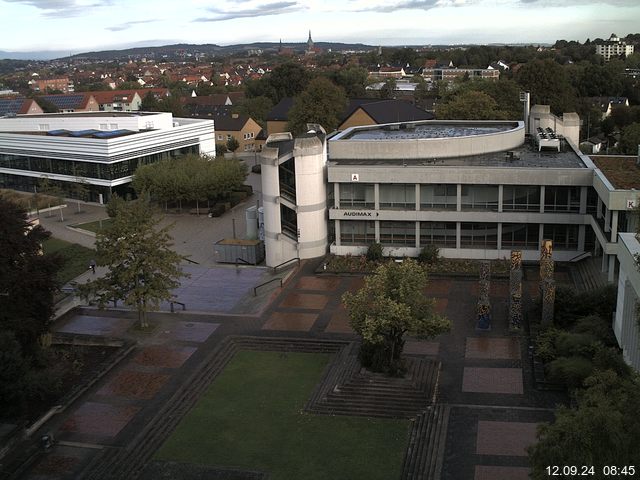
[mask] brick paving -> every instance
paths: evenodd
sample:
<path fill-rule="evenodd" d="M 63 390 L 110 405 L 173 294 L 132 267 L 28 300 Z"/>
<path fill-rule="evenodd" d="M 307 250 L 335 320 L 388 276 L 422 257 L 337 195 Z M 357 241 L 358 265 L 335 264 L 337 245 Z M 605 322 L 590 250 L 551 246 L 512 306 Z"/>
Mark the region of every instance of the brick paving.
<path fill-rule="evenodd" d="M 284 337 L 354 340 L 340 296 L 346 291 L 354 291 L 363 284 L 363 277 L 316 275 L 312 272 L 319 262 L 309 262 L 277 293 L 259 316 L 192 315 L 188 312 L 152 314 L 152 321 L 160 324 L 152 334 L 140 334 L 130 328 L 135 322 L 134 312 L 101 312 L 94 315 L 78 315 L 60 323 L 59 330 L 64 331 L 133 338 L 140 342 L 136 351 L 63 414 L 52 420 L 46 428 L 57 433 L 58 439 L 107 445 L 110 450 L 101 452 L 100 461 L 109 462 L 114 455 L 136 447 L 141 432 L 154 422 L 169 420 L 157 418 L 174 400 L 170 400 L 178 389 L 189 391 L 207 387 L 191 380 L 191 373 L 206 361 L 228 335 L 258 335 L 268 339 Z M 405 354 L 441 361 L 436 403 L 447 408 L 441 445 L 444 459 L 440 480 L 498 479 L 520 480 L 527 472 L 527 459 L 522 454 L 526 445 L 531 444 L 537 423 L 553 419 L 551 407 L 565 400 L 562 395 L 536 391 L 531 380 L 531 369 L 526 351 L 526 338 L 510 337 L 506 321 L 505 282 L 492 287 L 493 326 L 491 333 L 479 335 L 474 331 L 477 280 L 462 278 L 432 278 L 427 294 L 436 298 L 436 309 L 452 320 L 452 331 L 433 340 L 407 339 Z M 77 475 L 97 453 L 94 449 L 58 445 L 50 455 L 58 455 L 65 474 L 46 475 L 46 479 L 87 478 Z M 537 292 L 537 282 L 527 281 L 524 290 L 525 308 Z M 37 462 L 28 478 L 41 478 L 44 467 Z M 148 446 L 146 457 L 135 459 L 140 465 L 155 451 Z M 223 296 L 226 285 L 219 285 L 215 293 Z M 130 478 L 135 479 L 140 472 L 132 470 Z M 124 389 L 127 379 L 134 385 Z M 234 282 L 230 272 L 226 283 Z"/>
<path fill-rule="evenodd" d="M 485 455 L 527 456 L 526 449 L 535 442 L 535 438 L 537 423 L 513 422 L 483 421 L 479 421 L 476 443 L 476 454 Z"/>

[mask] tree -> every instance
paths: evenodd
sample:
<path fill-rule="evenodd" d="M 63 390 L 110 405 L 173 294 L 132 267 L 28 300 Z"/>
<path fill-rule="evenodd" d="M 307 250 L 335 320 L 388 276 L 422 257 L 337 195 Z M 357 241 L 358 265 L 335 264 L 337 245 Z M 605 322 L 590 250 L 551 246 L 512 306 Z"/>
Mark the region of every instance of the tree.
<path fill-rule="evenodd" d="M 148 92 L 141 101 L 140 108 L 141 111 L 148 111 L 153 112 L 159 110 L 159 103 L 156 97 L 152 92 Z"/>
<path fill-rule="evenodd" d="M 620 152 L 626 154 L 631 155 L 635 155 L 638 153 L 638 149 L 640 145 L 640 123 L 632 123 L 624 128 L 621 133 L 620 144 Z"/>
<path fill-rule="evenodd" d="M 351 327 L 363 338 L 360 353 L 360 360 L 365 367 L 394 374 L 402 370 L 401 354 L 404 344 L 404 335 L 408 333 L 414 335 L 430 338 L 450 330 L 450 321 L 434 312 L 434 300 L 425 298 L 424 292 L 427 282 L 427 274 L 423 267 L 413 260 L 409 259 L 401 263 L 391 262 L 380 265 L 373 276 L 365 278 L 365 285 L 355 293 L 348 292 L 343 295 L 342 299 L 349 312 Z"/>
<path fill-rule="evenodd" d="M 226 145 L 227 149 L 231 152 L 235 152 L 239 147 L 239 143 L 237 139 L 233 136 L 232 136 L 227 140 Z"/>
<path fill-rule="evenodd" d="M 337 72 L 333 79 L 337 85 L 343 87 L 348 98 L 355 98 L 364 97 L 366 94 L 366 88 L 368 77 L 368 72 L 366 68 L 353 65 L 342 69 Z"/>
<path fill-rule="evenodd" d="M 243 99 L 239 104 L 234 106 L 233 109 L 234 113 L 246 114 L 258 123 L 264 128 L 266 125 L 266 116 L 273 107 L 273 102 L 268 96 L 257 96 L 255 97 Z"/>
<path fill-rule="evenodd" d="M 283 98 L 288 97 L 293 97 L 304 91 L 308 86 L 312 76 L 303 66 L 297 63 L 288 62 L 276 67 L 267 78 L 268 85 L 273 93 L 272 101 L 276 104 Z"/>
<path fill-rule="evenodd" d="M 35 101 L 42 109 L 44 113 L 58 113 L 58 107 L 50 101 L 45 98 L 41 96 L 35 96 L 34 99 Z"/>
<path fill-rule="evenodd" d="M 320 77 L 311 81 L 306 89 L 296 98 L 292 107 L 289 113 L 289 130 L 296 133 L 301 133 L 305 131 L 307 123 L 317 123 L 321 125 L 329 132 L 337 128 L 347 105 L 347 99 L 343 89 L 337 86 L 327 79 Z"/>
<path fill-rule="evenodd" d="M 108 267 L 107 274 L 82 286 L 81 293 L 87 298 L 94 297 L 100 307 L 115 299 L 120 299 L 126 304 L 136 309 L 141 328 L 148 328 L 147 311 L 151 308 L 157 308 L 162 301 L 169 301 L 172 297 L 172 290 L 179 286 L 181 277 L 188 276 L 181 271 L 180 264 L 183 258 L 171 249 L 172 245 L 168 231 L 170 227 L 158 228 L 159 220 L 151 208 L 147 199 L 143 197 L 136 200 L 120 204 L 112 223 L 98 232 L 96 240 L 97 264 Z"/>
<path fill-rule="evenodd" d="M 564 68 L 553 60 L 549 59 L 541 60 L 538 59 L 527 63 L 518 71 L 516 78 L 517 82 L 526 90 L 530 91 L 532 104 L 543 104 L 550 105 L 551 111 L 557 114 L 575 111 L 576 105 L 576 95 Z"/>
<path fill-rule="evenodd" d="M 495 100 L 485 93 L 477 91 L 465 91 L 446 102 L 438 104 L 436 114 L 438 119 L 475 120 L 486 120 L 505 119 L 505 112 L 500 111 Z"/>
<path fill-rule="evenodd" d="M 538 432 L 538 442 L 528 450 L 534 479 L 549 479 L 546 467 L 550 465 L 593 465 L 597 474 L 594 478 L 602 478 L 603 467 L 611 465 L 637 465 L 640 460 L 640 445 L 637 441 L 640 436 L 640 417 L 629 412 L 635 412 L 640 404 L 640 384 L 637 375 L 629 378 L 621 377 L 611 370 L 598 371 L 585 381 L 586 389 L 577 395 L 577 408 L 560 407 L 556 412 L 555 423 L 541 426 Z"/>
<path fill-rule="evenodd" d="M 394 98 L 395 93 L 397 85 L 397 82 L 395 78 L 389 78 L 384 81 L 384 83 L 379 92 L 379 96 L 383 99 L 387 99 Z"/>

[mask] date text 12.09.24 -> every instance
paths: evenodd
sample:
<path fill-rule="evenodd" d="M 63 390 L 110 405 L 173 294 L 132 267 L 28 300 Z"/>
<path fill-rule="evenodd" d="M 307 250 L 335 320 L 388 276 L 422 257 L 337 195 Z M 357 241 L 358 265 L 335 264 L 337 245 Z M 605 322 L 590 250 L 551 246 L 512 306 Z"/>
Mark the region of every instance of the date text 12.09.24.
<path fill-rule="evenodd" d="M 551 466 L 547 466 L 546 469 L 547 475 L 551 477 L 556 477 L 595 476 L 597 472 L 600 475 L 607 477 L 620 477 L 635 478 L 636 471 L 635 466 L 631 465 L 625 466 L 614 466 L 616 465 L 607 466 L 597 469 L 593 466 L 581 465 L 583 466 L 568 466 L 570 465 L 560 466 L 555 465 Z"/>

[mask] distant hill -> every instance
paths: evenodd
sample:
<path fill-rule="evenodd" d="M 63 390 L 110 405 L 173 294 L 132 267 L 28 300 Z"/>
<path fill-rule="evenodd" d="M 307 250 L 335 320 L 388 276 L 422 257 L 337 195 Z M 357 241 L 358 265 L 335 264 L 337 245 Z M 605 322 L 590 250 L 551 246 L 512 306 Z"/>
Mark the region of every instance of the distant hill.
<path fill-rule="evenodd" d="M 79 53 L 71 56 L 72 59 L 113 60 L 126 58 L 147 56 L 157 58 L 161 58 L 165 56 L 174 57 L 181 53 L 194 55 L 197 53 L 209 55 L 225 55 L 241 53 L 245 51 L 258 49 L 276 51 L 280 44 L 276 42 L 255 42 L 248 44 L 240 44 L 224 46 L 213 44 L 176 44 L 153 47 L 140 47 L 118 50 L 109 50 L 93 52 Z M 331 42 L 317 42 L 314 46 L 327 50 L 369 50 L 377 47 L 360 44 L 335 43 Z M 285 43 L 283 46 L 301 50 L 306 49 L 306 43 Z"/>
<path fill-rule="evenodd" d="M 65 57 L 69 55 L 69 51 L 42 51 L 24 52 L 20 52 L 0 51 L 0 60 L 4 59 L 21 60 L 50 60 L 58 58 Z"/>

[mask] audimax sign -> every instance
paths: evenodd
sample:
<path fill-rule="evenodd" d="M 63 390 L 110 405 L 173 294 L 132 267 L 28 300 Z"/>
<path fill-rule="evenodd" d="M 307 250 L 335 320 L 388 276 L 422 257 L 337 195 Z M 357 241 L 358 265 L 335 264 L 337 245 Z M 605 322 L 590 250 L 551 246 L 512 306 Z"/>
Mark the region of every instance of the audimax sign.
<path fill-rule="evenodd" d="M 368 211 L 356 211 L 348 210 L 343 212 L 343 216 L 346 217 L 358 217 L 371 218 L 379 216 L 378 212 Z"/>

